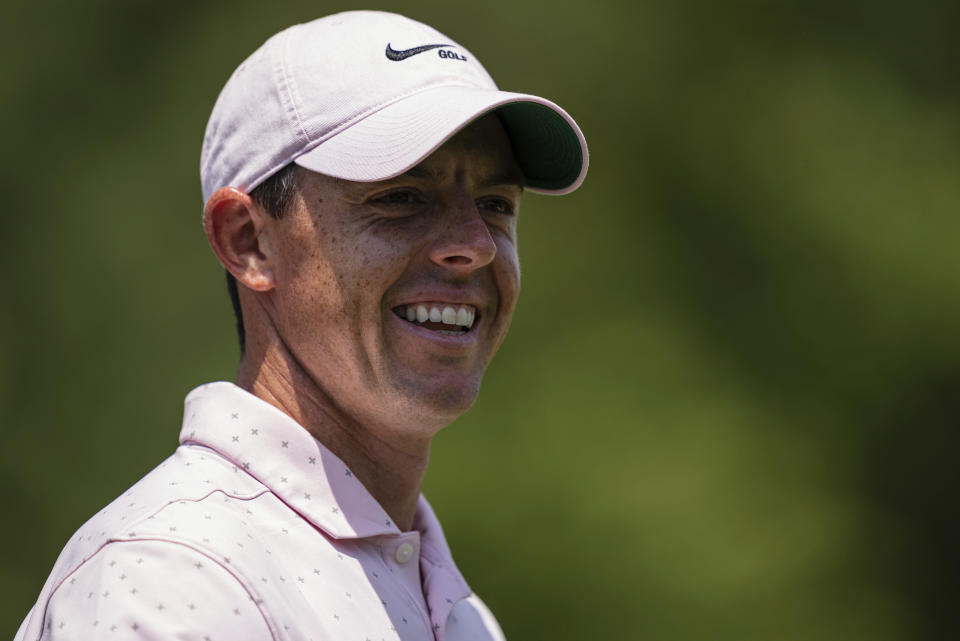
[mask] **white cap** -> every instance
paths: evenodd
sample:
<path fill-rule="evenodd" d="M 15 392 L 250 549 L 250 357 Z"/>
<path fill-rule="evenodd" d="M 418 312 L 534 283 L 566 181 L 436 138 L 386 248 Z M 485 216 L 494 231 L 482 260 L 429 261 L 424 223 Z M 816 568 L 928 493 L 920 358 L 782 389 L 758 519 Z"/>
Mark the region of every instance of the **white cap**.
<path fill-rule="evenodd" d="M 291 27 L 270 38 L 233 73 L 219 96 L 207 126 L 201 154 L 201 177 L 204 202 L 220 187 L 229 186 L 248 192 L 291 161 L 318 173 L 353 181 L 381 181 L 408 171 L 473 120 L 495 109 L 504 126 L 529 190 L 549 194 L 570 193 L 584 181 L 588 164 L 587 146 L 580 128 L 563 109 L 542 97 L 501 91 L 471 52 L 429 26 L 392 13 L 353 10 Z"/>

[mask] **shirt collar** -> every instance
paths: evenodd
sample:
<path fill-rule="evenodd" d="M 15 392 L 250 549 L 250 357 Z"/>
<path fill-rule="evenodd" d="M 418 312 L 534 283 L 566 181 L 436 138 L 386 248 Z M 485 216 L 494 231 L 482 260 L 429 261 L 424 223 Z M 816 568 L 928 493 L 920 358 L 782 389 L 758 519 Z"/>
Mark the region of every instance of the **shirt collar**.
<path fill-rule="evenodd" d="M 199 444 L 213 449 L 255 478 L 310 522 L 335 539 L 363 538 L 381 535 L 399 535 L 400 531 L 384 510 L 343 462 L 293 419 L 274 406 L 229 382 L 216 382 L 197 387 L 186 397 L 184 419 L 180 437 L 180 444 Z"/>
<path fill-rule="evenodd" d="M 384 510 L 342 461 L 288 415 L 272 405 L 229 382 L 217 382 L 199 386 L 186 396 L 184 419 L 180 437 L 180 444 L 196 444 L 211 448 L 255 478 L 304 518 L 333 538 L 343 539 L 401 535 L 400 531 Z M 426 499 L 420 495 L 413 526 L 420 536 L 422 583 L 434 630 L 442 638 L 447 617 L 456 602 L 469 596 L 471 591 L 455 564 L 438 520 Z"/>

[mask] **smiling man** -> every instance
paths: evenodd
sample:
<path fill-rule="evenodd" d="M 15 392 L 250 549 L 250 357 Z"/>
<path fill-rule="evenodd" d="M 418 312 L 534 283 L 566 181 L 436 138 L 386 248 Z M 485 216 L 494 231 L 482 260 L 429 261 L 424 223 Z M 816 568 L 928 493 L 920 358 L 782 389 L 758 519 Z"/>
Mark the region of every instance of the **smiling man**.
<path fill-rule="evenodd" d="M 268 40 L 233 73 L 211 114 L 201 156 L 205 230 L 212 249 L 225 268 L 238 317 L 242 353 L 237 383 L 210 383 L 189 393 L 178 451 L 80 529 L 66 547 L 16 639 L 402 639 L 435 640 L 502 639 L 497 622 L 458 572 L 434 514 L 420 492 L 433 436 L 473 404 L 486 368 L 507 333 L 520 289 L 516 220 L 523 189 L 561 195 L 580 186 L 587 169 L 587 149 L 578 126 L 561 108 L 539 97 L 499 91 L 471 52 L 428 26 L 385 12 L 347 12 L 288 29 Z"/>

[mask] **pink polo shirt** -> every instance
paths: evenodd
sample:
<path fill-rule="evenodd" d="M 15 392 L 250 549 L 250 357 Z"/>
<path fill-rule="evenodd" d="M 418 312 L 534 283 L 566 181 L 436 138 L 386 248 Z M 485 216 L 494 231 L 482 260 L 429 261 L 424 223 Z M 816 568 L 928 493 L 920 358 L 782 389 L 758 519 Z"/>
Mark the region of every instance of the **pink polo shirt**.
<path fill-rule="evenodd" d="M 427 501 L 421 496 L 412 532 L 402 532 L 344 464 L 285 413 L 228 382 L 204 384 L 187 395 L 180 445 L 173 455 L 84 525 L 67 543 L 35 604 L 19 629 L 16 640 L 37 639 L 180 639 L 201 641 L 286 640 L 428 641 L 503 640 L 502 632 L 486 606 L 472 593 L 454 563 L 439 524 Z"/>

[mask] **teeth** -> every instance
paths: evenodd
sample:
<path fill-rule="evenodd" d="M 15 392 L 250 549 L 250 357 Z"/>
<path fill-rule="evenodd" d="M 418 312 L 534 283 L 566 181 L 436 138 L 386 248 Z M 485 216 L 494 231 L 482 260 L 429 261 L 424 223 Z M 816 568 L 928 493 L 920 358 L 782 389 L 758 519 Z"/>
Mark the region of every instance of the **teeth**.
<path fill-rule="evenodd" d="M 457 306 L 438 304 L 417 304 L 408 306 L 399 314 L 411 322 L 423 323 L 428 321 L 470 329 L 475 321 L 476 311 L 472 306 L 466 305 Z M 461 330 L 436 330 L 442 333 L 460 334 Z"/>

